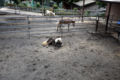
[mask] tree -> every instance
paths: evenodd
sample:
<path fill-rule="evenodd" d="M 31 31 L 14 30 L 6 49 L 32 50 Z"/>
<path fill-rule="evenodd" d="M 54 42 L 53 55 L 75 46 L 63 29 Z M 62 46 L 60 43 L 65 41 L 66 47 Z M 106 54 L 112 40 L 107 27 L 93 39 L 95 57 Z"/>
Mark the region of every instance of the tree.
<path fill-rule="evenodd" d="M 4 0 L 1 0 L 0 5 L 0 6 L 4 6 Z"/>
<path fill-rule="evenodd" d="M 13 1 L 14 3 L 18 5 L 19 4 L 23 1 L 24 1 L 26 0 L 10 0 L 10 3 Z"/>
<path fill-rule="evenodd" d="M 74 3 L 75 2 L 82 1 L 80 0 L 52 0 L 57 3 L 58 6 L 60 2 L 61 3 L 62 2 L 64 6 L 68 6 Z"/>
<path fill-rule="evenodd" d="M 13 0 L 10 0 L 10 4 L 12 1 Z"/>
<path fill-rule="evenodd" d="M 59 3 L 63 2 L 63 0 L 52 0 L 57 3 L 58 6 L 59 4 Z"/>
<path fill-rule="evenodd" d="M 96 3 L 99 7 L 99 8 L 107 6 L 106 5 L 106 3 L 98 1 L 96 1 Z"/>
<path fill-rule="evenodd" d="M 12 0 L 14 3 L 18 5 L 21 1 L 22 0 Z"/>
<path fill-rule="evenodd" d="M 44 0 L 35 0 L 33 1 L 40 2 L 40 4 L 43 4 L 44 2 Z"/>
<path fill-rule="evenodd" d="M 52 0 L 56 2 L 56 3 L 60 3 L 61 2 L 69 4 L 70 3 L 81 1 L 82 0 Z"/>

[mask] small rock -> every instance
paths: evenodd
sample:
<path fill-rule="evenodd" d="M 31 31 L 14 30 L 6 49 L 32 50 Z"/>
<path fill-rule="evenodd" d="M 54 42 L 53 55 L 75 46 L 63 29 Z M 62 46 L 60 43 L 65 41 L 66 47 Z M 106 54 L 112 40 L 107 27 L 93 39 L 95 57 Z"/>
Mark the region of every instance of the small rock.
<path fill-rule="evenodd" d="M 40 52 L 38 50 L 34 50 L 34 52 Z"/>
<path fill-rule="evenodd" d="M 45 65 L 44 68 L 48 69 L 46 68 L 50 67 L 50 65 Z"/>

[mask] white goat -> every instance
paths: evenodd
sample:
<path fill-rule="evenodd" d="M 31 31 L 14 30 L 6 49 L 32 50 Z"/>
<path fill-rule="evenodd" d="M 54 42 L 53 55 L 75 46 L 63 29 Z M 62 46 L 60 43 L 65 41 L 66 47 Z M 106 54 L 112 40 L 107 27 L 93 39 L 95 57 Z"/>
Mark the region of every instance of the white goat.
<path fill-rule="evenodd" d="M 51 11 L 47 10 L 46 9 L 46 14 L 44 15 L 49 16 L 55 16 L 55 13 Z"/>

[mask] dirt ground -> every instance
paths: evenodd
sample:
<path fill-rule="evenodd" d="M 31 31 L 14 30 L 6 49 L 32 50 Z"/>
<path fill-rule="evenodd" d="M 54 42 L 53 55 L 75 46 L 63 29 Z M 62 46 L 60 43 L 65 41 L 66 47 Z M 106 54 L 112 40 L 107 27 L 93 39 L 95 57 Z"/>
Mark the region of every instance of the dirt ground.
<path fill-rule="evenodd" d="M 98 34 L 93 34 L 89 33 L 90 27 L 86 24 L 84 25 L 88 27 L 86 29 L 82 29 L 76 32 L 72 32 L 66 33 L 68 35 L 63 34 L 63 47 L 57 49 L 51 46 L 47 47 L 43 47 L 41 44 L 44 40 L 48 39 L 49 34 L 47 37 L 41 36 L 42 37 L 37 36 L 33 36 L 29 39 L 25 37 L 25 38 L 17 38 L 13 37 L 5 38 L 0 38 L 0 80 L 120 80 L 120 44 L 113 38 L 109 36 L 105 36 Z M 16 34 L 17 36 L 18 37 L 20 36 Z"/>

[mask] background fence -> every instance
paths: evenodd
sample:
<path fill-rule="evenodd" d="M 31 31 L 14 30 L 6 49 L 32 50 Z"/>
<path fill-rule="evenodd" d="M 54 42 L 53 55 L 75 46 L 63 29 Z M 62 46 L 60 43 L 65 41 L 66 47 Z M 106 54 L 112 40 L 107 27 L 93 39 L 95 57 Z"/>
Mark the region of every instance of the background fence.
<path fill-rule="evenodd" d="M 23 32 L 27 34 L 30 39 L 30 36 L 35 35 L 42 35 L 46 34 L 49 35 L 53 34 L 57 35 L 61 35 L 61 32 L 57 32 L 56 29 L 57 24 L 60 19 L 65 18 L 63 19 L 68 19 L 68 18 L 73 20 L 77 23 L 76 24 L 77 27 L 72 27 L 71 25 L 70 30 L 71 28 L 70 32 L 74 32 L 78 31 L 83 28 L 85 27 L 80 28 L 82 27 L 79 27 L 80 26 L 81 16 L 82 15 L 80 15 L 78 10 L 74 11 L 76 10 L 56 10 L 54 11 L 58 14 L 60 14 L 62 15 L 50 16 L 34 16 L 18 15 L 10 15 L 0 16 L 0 34 L 4 34 L 2 33 L 6 34 L 11 33 L 15 34 L 19 32 L 19 33 L 23 33 Z M 85 21 L 93 21 L 95 24 L 96 18 L 96 16 L 92 17 L 91 15 L 88 16 L 87 14 L 84 18 Z M 62 31 L 67 33 L 68 32 L 67 29 L 63 29 L 64 30 Z M 91 13 L 94 13 L 94 11 L 91 11 Z M 61 13 L 65 12 L 65 14 L 61 14 Z M 67 12 L 67 14 L 70 13 L 69 15 L 66 15 Z M 62 28 L 66 28 L 68 27 L 64 27 Z M 28 8 L 27 10 L 29 10 Z M 94 23 L 93 25 L 95 25 Z"/>

